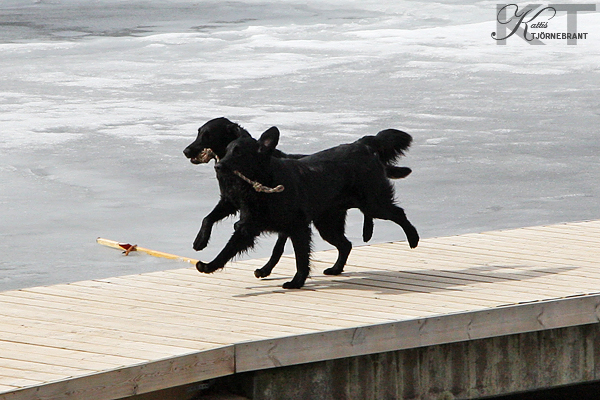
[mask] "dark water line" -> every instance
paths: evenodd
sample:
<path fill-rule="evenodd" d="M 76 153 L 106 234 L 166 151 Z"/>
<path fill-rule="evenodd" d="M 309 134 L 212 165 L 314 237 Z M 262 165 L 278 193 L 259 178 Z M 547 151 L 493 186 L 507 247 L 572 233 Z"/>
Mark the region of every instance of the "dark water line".
<path fill-rule="evenodd" d="M 600 381 L 596 381 L 594 382 L 574 385 L 570 385 L 552 389 L 541 390 L 530 392 L 514 394 L 503 396 L 498 396 L 486 398 L 486 399 L 501 400 L 583 400 L 596 400 L 600 398 Z"/>

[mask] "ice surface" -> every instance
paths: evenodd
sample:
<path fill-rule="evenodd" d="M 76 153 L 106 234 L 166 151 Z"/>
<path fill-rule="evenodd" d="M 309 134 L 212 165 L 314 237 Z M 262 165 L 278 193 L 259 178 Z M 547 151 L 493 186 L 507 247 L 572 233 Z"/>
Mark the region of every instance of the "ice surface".
<path fill-rule="evenodd" d="M 227 116 L 257 135 L 274 124 L 283 132 L 280 147 L 287 152 L 309 153 L 393 126 L 413 134 L 414 146 L 400 164 L 412 167 L 412 175 L 396 183 L 398 199 L 423 237 L 598 218 L 600 58 L 600 19 L 597 13 L 579 13 L 577 27 L 589 37 L 572 47 L 561 41 L 548 41 L 546 46 L 532 46 L 517 38 L 500 47 L 493 40 L 496 2 L 448 0 L 435 2 L 395 1 L 242 1 L 234 2 L 162 1 L 2 0 L 0 10 L 0 290 L 172 268 L 182 265 L 141 255 L 122 257 L 115 250 L 102 248 L 94 242 L 100 236 L 186 256 L 210 260 L 228 239 L 234 218 L 216 227 L 209 248 L 197 254 L 190 247 L 201 221 L 218 200 L 218 188 L 211 165 L 194 166 L 183 157 L 182 149 L 194 139 L 197 127 L 212 117 Z M 405 240 L 402 231 L 392 223 L 376 220 L 374 242 Z M 362 215 L 351 210 L 346 232 L 355 245 L 361 244 Z M 248 257 L 268 256 L 274 238 L 266 236 Z M 549 30 L 564 31 L 567 17 L 562 13 L 553 19 Z M 331 248 L 316 238 L 316 249 Z"/>

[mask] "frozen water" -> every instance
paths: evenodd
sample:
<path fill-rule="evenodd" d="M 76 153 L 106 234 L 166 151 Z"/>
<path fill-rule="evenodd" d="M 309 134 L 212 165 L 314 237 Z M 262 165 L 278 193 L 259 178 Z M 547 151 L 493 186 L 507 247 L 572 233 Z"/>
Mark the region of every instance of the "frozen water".
<path fill-rule="evenodd" d="M 0 290 L 179 267 L 172 262 L 139 255 L 125 257 L 94 242 L 100 236 L 206 260 L 211 259 L 228 239 L 234 218 L 216 227 L 209 248 L 197 254 L 190 248 L 202 218 L 218 200 L 218 188 L 211 165 L 194 166 L 183 157 L 182 149 L 194 139 L 197 126 L 214 117 L 225 116 L 247 127 L 255 136 L 274 124 L 282 130 L 281 150 L 311 153 L 391 126 L 413 134 L 415 144 L 401 164 L 414 168 L 411 176 L 396 183 L 398 199 L 423 237 L 599 218 L 599 113 L 600 19 L 597 13 L 579 13 L 578 28 L 589 37 L 570 47 L 563 41 L 548 41 L 546 46 L 532 46 L 517 38 L 499 47 L 489 35 L 495 30 L 495 2 L 459 0 L 426 1 L 271 1 L 245 0 L 236 2 L 85 0 L 1 0 L 0 13 Z M 374 242 L 405 240 L 402 231 L 392 223 L 376 220 Z M 361 213 L 350 211 L 347 233 L 355 245 L 361 244 Z M 265 236 L 250 257 L 268 256 L 274 238 Z M 558 13 L 549 28 L 565 31 L 566 15 Z M 316 239 L 317 250 L 330 247 Z"/>

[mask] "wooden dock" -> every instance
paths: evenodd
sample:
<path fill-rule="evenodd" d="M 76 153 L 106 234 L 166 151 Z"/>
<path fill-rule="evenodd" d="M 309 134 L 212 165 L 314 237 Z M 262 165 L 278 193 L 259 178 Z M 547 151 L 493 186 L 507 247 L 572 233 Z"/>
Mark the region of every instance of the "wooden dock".
<path fill-rule="evenodd" d="M 270 279 L 256 280 L 252 272 L 265 262 L 257 259 L 232 263 L 220 272 L 210 275 L 199 274 L 194 267 L 11 291 L 0 293 L 0 399 L 22 400 L 39 399 L 116 399 L 241 372 L 464 340 L 595 323 L 600 319 L 600 220 L 435 238 L 422 240 L 418 248 L 411 251 L 405 242 L 354 247 L 344 274 L 335 278 L 321 273 L 335 261 L 336 251 L 315 252 L 312 276 L 302 290 L 283 290 L 280 285 L 294 274 L 294 255 L 284 257 Z"/>

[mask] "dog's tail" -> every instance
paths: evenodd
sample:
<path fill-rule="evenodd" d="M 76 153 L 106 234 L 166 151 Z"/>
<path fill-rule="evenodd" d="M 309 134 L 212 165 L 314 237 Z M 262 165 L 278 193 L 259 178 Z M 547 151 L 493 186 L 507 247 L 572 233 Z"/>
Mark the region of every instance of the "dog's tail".
<path fill-rule="evenodd" d="M 378 154 L 379 158 L 386 168 L 386 172 L 390 178 L 395 179 L 406 177 L 412 171 L 408 168 L 404 167 L 396 167 L 392 165 L 401 157 L 410 146 L 412 142 L 412 138 L 408 133 L 395 129 L 386 129 L 381 131 L 375 136 L 365 136 L 357 141 L 370 147 Z"/>
<path fill-rule="evenodd" d="M 373 148 L 378 154 L 381 161 L 384 165 L 390 165 L 395 163 L 400 156 L 404 155 L 404 153 L 410 146 L 412 142 L 412 138 L 408 133 L 395 129 L 387 129 L 381 131 L 375 136 L 366 136 L 358 140 L 361 141 L 365 140 L 364 143 Z"/>
<path fill-rule="evenodd" d="M 406 167 L 399 167 L 390 165 L 386 165 L 385 168 L 386 172 L 386 176 L 390 179 L 401 179 L 407 177 L 412 171 L 410 168 Z"/>

